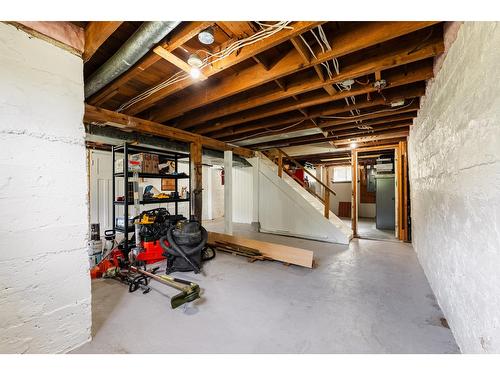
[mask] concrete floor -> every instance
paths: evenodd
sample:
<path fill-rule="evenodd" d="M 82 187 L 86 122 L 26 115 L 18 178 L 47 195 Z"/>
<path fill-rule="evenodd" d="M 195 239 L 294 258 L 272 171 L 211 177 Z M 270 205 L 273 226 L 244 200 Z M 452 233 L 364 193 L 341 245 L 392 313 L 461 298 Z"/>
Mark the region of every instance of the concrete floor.
<path fill-rule="evenodd" d="M 368 239 L 389 240 L 397 241 L 394 230 L 385 230 L 377 229 L 375 219 L 369 218 L 358 218 L 358 230 L 357 230 L 359 237 Z M 352 223 L 350 218 L 344 218 L 342 219 L 350 228 Z"/>
<path fill-rule="evenodd" d="M 411 246 L 403 243 L 355 239 L 347 246 L 253 232 L 249 225 L 234 224 L 234 234 L 315 250 L 316 269 L 310 269 L 268 261 L 249 263 L 243 258 L 221 253 L 204 267 L 205 275 L 183 274 L 178 276 L 198 282 L 204 290 L 204 297 L 185 308 L 170 310 L 168 297 L 176 294 L 173 290 L 153 282 L 155 290 L 145 295 L 138 292 L 129 294 L 126 286 L 112 280 L 97 280 L 92 283 L 93 341 L 77 349 L 73 353 L 455 353 L 459 351 L 450 330 L 441 325 L 440 320 L 443 316 L 414 253 Z M 222 230 L 223 223 L 219 221 L 204 225 L 210 230 Z"/>

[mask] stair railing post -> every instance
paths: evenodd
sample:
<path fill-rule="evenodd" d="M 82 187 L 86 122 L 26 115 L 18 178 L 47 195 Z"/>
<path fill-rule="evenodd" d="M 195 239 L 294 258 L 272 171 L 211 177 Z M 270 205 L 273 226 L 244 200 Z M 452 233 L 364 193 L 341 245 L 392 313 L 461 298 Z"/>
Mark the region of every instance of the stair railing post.
<path fill-rule="evenodd" d="M 280 149 L 278 149 L 278 175 L 281 179 L 282 178 L 283 168 L 283 155 Z"/>

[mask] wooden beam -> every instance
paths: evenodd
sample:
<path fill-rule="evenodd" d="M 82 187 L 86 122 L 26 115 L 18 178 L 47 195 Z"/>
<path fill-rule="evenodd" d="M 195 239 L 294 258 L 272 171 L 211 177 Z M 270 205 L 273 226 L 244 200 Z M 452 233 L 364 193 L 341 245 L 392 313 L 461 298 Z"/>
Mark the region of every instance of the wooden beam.
<path fill-rule="evenodd" d="M 403 235 L 402 240 L 408 242 L 410 238 L 409 237 L 408 203 L 409 192 L 408 191 L 408 158 L 407 141 L 401 141 L 400 144 L 402 159 L 402 177 L 403 199 L 403 221 L 402 219 L 403 227 Z"/>
<path fill-rule="evenodd" d="M 70 22 L 62 21 L 18 21 L 9 23 L 36 37 L 58 46 L 75 54 L 80 55 L 84 52 L 85 40 L 85 34 L 84 29 L 75 25 Z"/>
<path fill-rule="evenodd" d="M 91 58 L 98 49 L 117 29 L 123 22 L 119 21 L 90 21 L 85 28 L 85 48 L 82 57 L 84 62 L 86 62 L 91 59 Z"/>
<path fill-rule="evenodd" d="M 174 65 L 182 70 L 187 73 L 190 73 L 192 68 L 190 65 L 166 49 L 160 46 L 158 46 L 153 49 L 154 54 L 155 53 L 170 63 Z M 200 74 L 199 80 L 204 80 L 208 78 L 201 73 Z"/>
<path fill-rule="evenodd" d="M 136 131 L 140 133 L 144 133 L 185 142 L 196 142 L 200 143 L 207 148 L 212 149 L 225 151 L 230 150 L 239 155 L 246 157 L 253 157 L 254 152 L 245 148 L 231 146 L 221 141 L 206 137 L 182 130 L 170 127 L 151 121 L 104 109 L 85 104 L 84 121 L 88 123 L 96 122 L 130 131 Z"/>
<path fill-rule="evenodd" d="M 351 32 L 338 35 L 333 41 L 332 50 L 318 54 L 317 58 L 306 64 L 300 55 L 295 49 L 286 54 L 272 69 L 266 71 L 258 65 L 247 68 L 228 77 L 212 87 L 208 93 L 201 92 L 179 99 L 167 106 L 152 111 L 151 118 L 158 122 L 162 122 L 179 116 L 186 112 L 239 93 L 276 79 L 319 64 L 325 61 L 351 53 L 415 31 L 433 24 L 435 22 L 377 22 L 362 24 Z M 442 38 L 424 42 L 418 41 L 419 49 L 408 55 L 408 48 L 402 48 L 395 62 L 393 57 L 377 68 L 382 69 L 396 65 L 398 60 L 406 60 L 410 58 L 422 59 L 422 54 L 429 55 L 438 54 L 444 50 Z M 363 75 L 373 71 L 373 66 L 369 67 L 362 69 L 352 69 L 347 74 L 344 70 L 334 78 L 339 82 L 353 76 Z M 165 95 L 156 95 L 147 102 L 143 101 L 131 112 L 136 113 L 142 111 L 150 106 Z M 414 44 L 411 49 L 415 48 Z"/>
<path fill-rule="evenodd" d="M 403 221 L 403 187 L 402 180 L 403 176 L 402 169 L 401 143 L 403 142 L 399 142 L 398 146 L 395 151 L 396 155 L 396 161 L 395 170 L 397 189 L 396 193 L 397 197 L 397 203 L 396 212 L 397 214 L 396 219 L 397 227 L 396 238 L 402 241 L 404 236 Z"/>
<path fill-rule="evenodd" d="M 351 188 L 352 192 L 351 203 L 351 219 L 352 221 L 351 226 L 353 233 L 353 237 L 357 237 L 357 191 L 358 162 L 357 155 L 358 155 L 356 150 L 352 150 L 351 159 L 351 171 L 352 177 Z"/>
<path fill-rule="evenodd" d="M 336 146 L 344 145 L 348 145 L 354 142 L 356 143 L 361 142 L 367 142 L 371 141 L 389 139 L 396 138 L 407 137 L 409 133 L 408 131 L 402 131 L 398 132 L 390 131 L 386 131 L 386 133 L 368 136 L 364 136 L 354 137 L 354 136 L 346 138 L 336 142 L 334 142 Z"/>
<path fill-rule="evenodd" d="M 331 136 L 325 136 L 321 134 L 291 138 L 275 141 L 252 144 L 250 147 L 255 148 L 260 148 L 285 147 L 323 143 L 329 140 L 335 144 L 341 140 L 355 137 L 366 136 L 389 130 L 399 131 L 403 128 L 407 129 L 411 126 L 411 122 L 402 122 L 398 124 L 385 126 L 368 131 L 362 131 L 362 130 L 351 132 L 341 132 L 339 135 L 335 134 Z"/>
<path fill-rule="evenodd" d="M 232 236 L 220 233 L 210 232 L 208 234 L 208 244 L 214 244 L 219 241 L 242 246 L 258 250 L 265 256 L 284 263 L 297 265 L 309 268 L 313 268 L 313 251 L 303 249 L 269 242 L 259 241 L 238 236 Z"/>
<path fill-rule="evenodd" d="M 299 121 L 302 119 L 310 119 L 325 116 L 336 115 L 339 117 L 346 117 L 340 121 L 351 122 L 355 120 L 363 120 L 373 118 L 377 116 L 382 117 L 400 113 L 403 111 L 415 111 L 419 105 L 417 98 L 425 93 L 425 87 L 416 87 L 403 90 L 396 94 L 387 97 L 391 100 L 395 100 L 400 98 L 417 100 L 416 102 L 410 104 L 406 107 L 399 109 L 385 107 L 384 112 L 374 113 L 367 112 L 355 117 L 351 116 L 348 112 L 353 109 L 362 109 L 369 110 L 374 108 L 378 110 L 380 106 L 386 106 L 387 104 L 384 99 L 380 99 L 369 101 L 359 101 L 354 105 L 349 106 L 345 104 L 335 105 L 325 109 L 320 109 L 309 113 L 307 117 L 297 116 L 290 117 L 285 120 L 278 120 L 273 123 L 267 123 L 266 128 L 277 126 L 282 126 Z M 327 125 L 321 124 L 317 124 L 320 128 L 327 127 Z M 219 133 L 212 133 L 212 136 L 220 137 Z M 202 131 L 199 131 L 200 134 L 206 134 Z M 275 135 L 280 132 L 274 132 Z M 328 126 L 331 126 L 330 122 Z M 230 136 L 229 138 L 235 138 Z"/>
<path fill-rule="evenodd" d="M 192 142 L 190 145 L 190 152 L 191 162 L 193 166 L 192 175 L 192 187 L 191 189 L 193 210 L 196 219 L 200 224 L 202 221 L 202 179 L 202 146 L 200 142 Z"/>
<path fill-rule="evenodd" d="M 341 100 L 347 97 L 362 95 L 371 92 L 378 91 L 370 85 L 365 87 L 355 88 L 349 91 L 345 91 L 336 93 L 332 96 L 327 96 L 323 94 L 318 94 L 310 98 L 304 99 L 294 103 L 278 103 L 251 110 L 237 114 L 217 122 L 217 125 L 207 126 L 199 133 L 205 134 L 212 130 L 217 130 L 217 133 L 212 136 L 216 137 L 223 136 L 227 134 L 237 134 L 230 132 L 223 132 L 222 129 L 247 122 L 253 121 L 300 109 Z M 432 66 L 428 65 L 406 74 L 404 73 L 393 74 L 386 90 L 388 89 L 422 81 L 431 78 L 433 74 Z M 179 128 L 185 129 L 188 127 L 180 125 Z M 238 130 L 244 129 L 241 125 Z M 269 127 L 265 123 L 263 127 Z M 186 121 L 181 123 L 186 125 Z"/>
<path fill-rule="evenodd" d="M 401 110 L 387 113 L 373 113 L 368 116 L 362 118 L 362 124 L 366 124 L 368 125 L 381 123 L 385 120 L 386 121 L 391 122 L 393 117 L 389 118 L 388 116 L 394 116 L 394 120 L 408 119 L 419 107 L 419 103 L 417 102 L 412 104 L 412 105 Z M 262 128 L 271 128 L 275 125 L 263 123 L 265 124 L 252 125 L 234 129 L 225 129 L 224 131 L 211 133 L 208 135 L 211 137 L 227 141 L 241 137 L 241 134 L 251 135 L 251 133 L 255 131 L 259 132 Z M 318 127 L 325 131 L 335 130 L 340 126 L 354 126 L 356 119 L 339 119 L 337 120 L 327 120 L 318 123 Z M 303 130 L 312 127 L 305 124 L 303 126 L 299 126 L 294 130 Z M 280 134 L 288 131 L 288 128 L 283 131 L 278 131 L 274 128 L 272 135 Z M 398 115 L 405 116 L 405 117 L 398 118 Z M 384 118 L 380 120 L 375 120 L 379 118 Z"/>
<path fill-rule="evenodd" d="M 229 121 L 239 119 L 243 119 L 239 123 L 250 121 L 294 110 L 299 108 L 326 103 L 333 100 L 338 100 L 353 95 L 360 95 L 378 91 L 370 85 L 337 93 L 333 96 L 318 96 L 313 99 L 309 98 L 293 104 L 283 104 L 279 103 L 272 106 L 263 107 L 265 105 L 295 95 L 324 87 L 324 83 L 315 78 L 303 82 L 289 85 L 285 90 L 278 90 L 248 98 L 243 99 L 215 107 L 211 106 L 209 110 L 199 111 L 199 113 L 186 115 L 176 123 L 176 127 L 186 129 L 198 125 L 215 118 L 237 113 L 237 116 L 231 117 Z M 389 88 L 429 79 L 433 77 L 433 69 L 432 62 L 427 61 L 420 66 L 405 72 L 399 72 L 388 74 L 386 78 Z M 408 60 L 397 60 L 398 55 L 391 51 L 385 55 L 381 55 L 364 61 L 365 68 L 358 65 L 357 70 L 365 71 L 390 60 L 395 63 L 407 64 Z M 331 84 L 337 79 L 327 81 Z M 349 66 L 342 70 L 349 70 Z M 233 121 L 232 125 L 237 124 Z M 253 108 L 263 106 L 257 109 Z M 358 77 L 350 75 L 354 78 Z"/>
<path fill-rule="evenodd" d="M 230 38 L 236 37 L 237 38 L 247 37 L 253 35 L 255 31 L 249 22 L 245 21 L 222 21 L 216 23 Z"/>
<path fill-rule="evenodd" d="M 298 37 L 294 37 L 290 39 L 290 40 L 292 44 L 299 54 L 302 59 L 306 64 L 310 62 L 312 56 L 310 52 L 303 42 L 299 35 Z"/>
<path fill-rule="evenodd" d="M 110 84 L 105 87 L 88 99 L 88 103 L 94 105 L 98 103 L 102 103 L 102 98 L 105 97 L 115 90 L 119 90 L 125 84 L 139 75 L 161 59 L 161 57 L 152 51 L 151 51 L 140 60 L 130 69 Z M 168 51 L 173 51 L 191 39 L 201 31 L 213 24 L 213 22 L 191 22 L 186 25 L 181 26 L 179 31 L 174 34 L 169 40 L 159 44 Z"/>
<path fill-rule="evenodd" d="M 204 68 L 202 72 L 207 78 L 236 64 L 275 46 L 284 42 L 294 36 L 309 30 L 323 22 L 317 22 L 299 21 L 292 24 L 293 30 L 285 29 L 269 37 L 242 48 L 238 51 L 227 57 L 211 64 Z M 188 80 L 184 80 L 160 90 L 153 95 L 134 106 L 130 107 L 127 111 L 128 114 L 134 114 L 139 113 L 148 108 L 160 100 L 191 85 L 193 82 Z M 258 70 L 265 70 L 262 66 L 257 65 Z"/>

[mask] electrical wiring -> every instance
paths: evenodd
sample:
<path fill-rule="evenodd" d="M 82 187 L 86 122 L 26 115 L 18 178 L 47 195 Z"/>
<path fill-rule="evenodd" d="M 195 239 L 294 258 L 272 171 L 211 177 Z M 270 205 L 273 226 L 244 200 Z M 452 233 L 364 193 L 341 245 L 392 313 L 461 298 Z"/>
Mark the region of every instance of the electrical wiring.
<path fill-rule="evenodd" d="M 242 48 L 267 38 L 279 32 L 284 29 L 294 29 L 289 25 L 292 21 L 280 21 L 273 25 L 257 22 L 261 27 L 265 27 L 251 36 L 234 42 L 222 50 L 216 53 L 211 53 L 207 51 L 203 51 L 208 55 L 202 61 L 202 65 L 198 68 L 201 70 L 205 67 L 229 56 Z M 190 74 L 186 72 L 182 71 L 176 73 L 167 79 L 155 86 L 141 93 L 120 106 L 116 111 L 121 112 L 142 101 L 159 91 L 171 85 L 182 81 L 186 79 L 190 78 Z"/>
<path fill-rule="evenodd" d="M 322 116 L 318 116 L 321 118 L 332 119 L 354 119 L 358 117 L 362 117 L 367 116 L 372 114 L 390 112 L 400 110 L 408 107 L 414 102 L 413 98 L 407 105 L 393 108 L 389 109 L 386 109 L 368 113 L 356 116 L 348 117 L 350 116 L 330 116 L 326 115 Z"/>
<path fill-rule="evenodd" d="M 267 131 L 254 134 L 234 140 L 229 141 L 231 142 L 236 142 L 244 140 L 261 135 L 272 133 L 274 133 L 290 129 L 300 124 L 306 120 L 307 119 L 303 119 L 291 125 L 278 129 L 270 129 L 266 128 L 268 130 Z"/>

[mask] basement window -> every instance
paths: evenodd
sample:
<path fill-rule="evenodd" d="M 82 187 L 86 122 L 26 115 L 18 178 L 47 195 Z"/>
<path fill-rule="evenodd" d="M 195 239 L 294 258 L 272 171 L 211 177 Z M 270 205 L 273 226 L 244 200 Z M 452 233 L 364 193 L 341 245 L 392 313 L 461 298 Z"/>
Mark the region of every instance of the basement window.
<path fill-rule="evenodd" d="M 333 181 L 331 181 L 335 183 L 340 182 L 351 182 L 352 180 L 352 173 L 351 166 L 339 166 L 333 168 Z"/>

